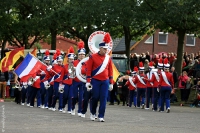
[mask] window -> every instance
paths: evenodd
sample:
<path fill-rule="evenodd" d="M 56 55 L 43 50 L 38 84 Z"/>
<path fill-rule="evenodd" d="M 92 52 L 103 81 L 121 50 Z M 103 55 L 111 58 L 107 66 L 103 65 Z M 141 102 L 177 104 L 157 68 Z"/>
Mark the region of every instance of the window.
<path fill-rule="evenodd" d="M 158 44 L 167 44 L 168 42 L 168 33 L 160 32 L 159 31 Z"/>
<path fill-rule="evenodd" d="M 195 46 L 195 39 L 194 34 L 187 34 L 186 37 L 186 46 Z"/>
<path fill-rule="evenodd" d="M 153 36 L 151 36 L 144 42 L 148 44 L 153 44 Z"/>

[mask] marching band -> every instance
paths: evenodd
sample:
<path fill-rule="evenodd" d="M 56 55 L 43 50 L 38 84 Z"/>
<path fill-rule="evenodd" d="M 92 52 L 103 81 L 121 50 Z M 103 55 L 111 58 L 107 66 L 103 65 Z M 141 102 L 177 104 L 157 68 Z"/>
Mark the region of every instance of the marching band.
<path fill-rule="evenodd" d="M 37 96 L 37 107 L 44 108 L 54 111 L 58 110 L 64 113 L 68 113 L 72 115 L 76 115 L 75 106 L 78 103 L 77 115 L 84 118 L 89 104 L 90 111 L 90 118 L 93 122 L 98 118 L 100 122 L 104 122 L 108 91 L 112 91 L 114 82 L 113 77 L 112 60 L 107 53 L 109 47 L 108 45 L 111 40 L 109 33 L 106 33 L 101 43 L 99 43 L 99 51 L 88 56 L 86 61 L 82 62 L 85 58 L 86 52 L 84 48 L 84 42 L 78 42 L 78 59 L 74 60 L 75 56 L 73 46 L 68 50 L 67 59 L 67 64 L 63 66 L 63 58 L 59 49 L 53 56 L 52 63 L 50 60 L 49 51 L 47 50 L 43 59 L 44 63 L 47 67 L 46 70 L 42 68 L 30 78 L 22 77 L 18 82 L 18 88 L 21 92 L 21 96 L 22 100 L 21 105 L 25 105 L 25 99 L 26 97 L 27 106 L 34 107 L 35 99 Z M 135 66 L 131 76 L 127 75 L 119 77 L 118 81 L 128 80 L 125 85 L 129 88 L 129 101 L 128 106 L 132 108 L 132 102 L 135 108 L 150 109 L 150 102 L 152 105 L 152 110 L 163 112 L 164 110 L 164 101 L 166 104 L 166 112 L 170 113 L 170 102 L 169 100 L 171 92 L 174 90 L 172 74 L 169 71 L 169 65 L 167 60 L 164 60 L 164 66 L 162 58 L 161 60 L 160 58 L 157 69 L 154 68 L 152 62 L 149 63 L 149 72 L 145 75 L 142 62 L 139 63 L 139 70 Z M 85 82 L 79 78 L 81 73 L 85 78 Z M 97 113 L 98 102 L 100 100 L 98 112 Z M 78 68 L 80 73 L 76 73 Z M 59 101 L 57 106 L 56 104 L 58 99 Z"/>

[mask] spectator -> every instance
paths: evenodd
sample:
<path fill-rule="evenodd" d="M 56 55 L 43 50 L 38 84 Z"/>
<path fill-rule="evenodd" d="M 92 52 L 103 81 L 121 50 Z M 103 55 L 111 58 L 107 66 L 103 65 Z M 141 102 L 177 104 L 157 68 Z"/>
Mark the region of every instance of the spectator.
<path fill-rule="evenodd" d="M 148 50 L 146 53 L 146 59 L 150 62 L 151 61 L 150 56 Z"/>
<path fill-rule="evenodd" d="M 197 93 L 196 97 L 197 97 L 194 101 L 190 106 L 191 107 L 197 107 L 198 104 L 200 100 L 200 81 L 198 81 L 197 88 Z"/>
<path fill-rule="evenodd" d="M 187 91 L 186 93 L 186 81 L 187 81 L 189 77 L 187 76 L 187 72 L 185 71 L 183 71 L 181 77 L 180 75 L 178 79 L 179 81 L 178 88 L 180 89 L 181 93 L 181 102 L 180 106 L 183 106 L 183 103 L 186 102 L 187 98 L 186 100 L 187 93 L 186 95 Z"/>
<path fill-rule="evenodd" d="M 138 63 L 138 58 L 136 53 L 135 53 L 131 55 L 130 62 L 130 67 L 133 72 L 133 68 L 136 66 L 138 66 L 139 62 Z"/>
<path fill-rule="evenodd" d="M 5 98 L 5 96 L 6 92 L 5 94 L 6 90 L 6 86 L 9 78 L 8 73 L 9 72 L 3 72 L 5 73 L 1 72 L 0 73 L 0 98 L 6 99 Z"/>

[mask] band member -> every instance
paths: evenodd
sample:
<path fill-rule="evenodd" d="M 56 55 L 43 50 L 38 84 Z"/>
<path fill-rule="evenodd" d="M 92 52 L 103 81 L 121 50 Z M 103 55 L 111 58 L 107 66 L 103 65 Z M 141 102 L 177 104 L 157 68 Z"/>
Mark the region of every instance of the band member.
<path fill-rule="evenodd" d="M 43 70 L 41 69 L 40 77 L 41 81 L 40 85 L 41 87 L 40 91 L 41 99 L 41 108 L 48 108 L 48 89 L 47 91 L 49 83 L 48 82 L 50 81 L 48 81 L 51 77 L 50 72 L 49 72 L 45 69 Z M 44 59 L 44 63 L 48 66 L 50 66 L 50 63 L 49 50 L 46 50 L 45 53 Z"/>
<path fill-rule="evenodd" d="M 153 90 L 153 83 L 151 82 L 147 82 L 146 86 L 147 84 L 146 97 L 146 108 L 144 109 L 149 109 L 149 104 L 151 99 L 152 105 L 154 100 L 152 96 Z M 154 69 L 153 63 L 151 62 L 150 61 L 148 67 L 149 65 L 149 72 L 146 74 L 149 81 L 152 77 L 152 73 L 153 73 L 152 69 Z M 153 106 L 152 107 L 153 109 Z"/>
<path fill-rule="evenodd" d="M 166 102 L 166 112 L 169 113 L 170 111 L 170 95 L 172 91 L 173 93 L 174 89 L 174 85 L 173 87 L 174 83 L 173 76 L 169 71 L 170 65 L 168 64 L 168 60 L 166 57 L 164 60 L 164 72 L 161 72 L 160 79 L 160 83 L 159 83 L 161 87 L 160 91 L 161 93 L 161 110 L 160 110 L 161 112 L 164 111 L 164 102 Z"/>
<path fill-rule="evenodd" d="M 109 90 L 111 91 L 113 88 L 113 76 L 112 61 L 109 56 L 109 55 L 106 54 L 108 47 L 108 43 L 111 41 L 109 33 L 106 33 L 104 37 L 103 42 L 99 44 L 99 52 L 94 54 L 90 56 L 89 61 L 88 59 L 87 71 L 86 76 L 87 74 L 87 80 L 86 87 L 88 91 L 92 89 L 92 109 L 90 117 L 90 118 L 93 122 L 95 119 L 96 110 L 97 106 L 98 100 L 100 100 L 99 113 L 98 117 L 100 122 L 104 122 L 104 117 L 106 106 L 108 91 Z"/>
<path fill-rule="evenodd" d="M 50 86 L 47 91 L 48 91 L 48 109 L 50 110 L 54 109 L 52 107 L 53 96 L 54 88 L 53 90 L 54 82 L 54 78 L 55 74 L 53 77 L 53 73 L 50 71 L 49 70 L 51 77 L 48 81 L 50 85 Z M 56 52 L 53 56 L 52 65 L 53 66 L 57 64 L 57 56 Z M 51 65 L 48 66 L 51 67 Z"/>
<path fill-rule="evenodd" d="M 83 95 L 83 84 L 84 86 L 83 82 L 81 82 L 76 76 L 73 80 L 73 93 L 72 106 L 72 110 L 71 114 L 74 115 L 75 115 L 75 105 L 77 102 L 78 100 L 78 116 L 81 116 L 82 105 Z M 78 51 L 78 59 L 73 62 L 75 68 L 79 62 L 84 58 L 85 58 L 85 53 L 84 42 L 79 42 L 78 45 L 79 50 Z"/>
<path fill-rule="evenodd" d="M 133 82 L 134 79 L 138 71 L 138 68 L 136 67 L 134 67 L 134 71 L 132 73 L 133 76 L 131 76 L 133 77 L 129 76 L 128 80 L 125 85 L 128 86 L 129 90 L 129 107 L 132 107 L 132 103 L 134 103 L 134 107 L 136 107 L 137 103 L 137 90 L 136 86 Z"/>
<path fill-rule="evenodd" d="M 134 83 L 136 84 L 137 88 L 137 108 L 140 108 L 140 98 L 142 99 L 142 106 L 141 108 L 144 109 L 145 91 L 146 93 L 146 83 L 147 77 L 144 73 L 144 67 L 142 62 L 140 62 L 139 65 L 139 74 L 136 76 L 135 77 Z"/>
<path fill-rule="evenodd" d="M 163 63 L 163 59 L 161 57 L 158 61 L 157 68 L 158 69 L 157 72 L 154 72 L 151 80 L 149 81 L 152 82 L 153 82 L 153 92 L 154 100 L 153 107 L 153 111 L 160 111 L 161 104 L 160 91 L 160 86 L 159 84 L 161 72 L 163 71 L 163 65 L 164 67 Z"/>
<path fill-rule="evenodd" d="M 72 107 L 72 95 L 73 97 L 72 91 L 73 93 L 72 83 L 73 79 L 69 77 L 71 76 L 70 75 L 72 71 L 70 68 L 70 66 L 74 65 L 73 64 L 75 55 L 74 56 L 74 51 L 73 47 L 70 47 L 69 52 L 67 56 L 68 60 L 68 64 L 67 64 L 63 67 L 64 71 L 64 75 L 62 83 L 64 84 L 63 100 L 63 113 L 66 113 L 66 107 L 65 107 L 68 101 L 68 113 L 71 113 Z"/>
<path fill-rule="evenodd" d="M 34 107 L 35 98 L 38 92 L 39 90 L 40 92 L 40 76 L 35 76 L 37 75 L 33 76 L 33 78 L 31 79 L 32 80 L 28 82 L 28 85 L 32 86 L 30 88 L 30 107 Z M 38 104 L 37 106 L 39 106 Z"/>
<path fill-rule="evenodd" d="M 26 98 L 28 85 L 27 82 L 28 79 L 26 77 L 22 77 L 20 80 L 20 84 L 22 88 L 21 92 L 21 96 L 22 102 L 21 100 L 21 105 L 24 105 L 25 104 L 25 100 Z"/>
<path fill-rule="evenodd" d="M 88 105 L 89 101 L 90 103 L 90 113 L 91 111 L 91 103 L 92 105 L 91 100 L 92 94 L 91 90 L 87 91 L 87 87 L 86 89 L 85 84 L 84 82 L 83 91 L 83 103 L 81 113 L 81 117 L 84 118 L 85 118 L 85 115 L 87 111 Z M 81 69 L 81 73 L 84 75 L 86 75 L 87 67 L 87 63 L 89 61 L 87 61 L 85 62 L 84 62 Z"/>
<path fill-rule="evenodd" d="M 57 57 L 57 65 L 56 63 L 53 67 L 49 66 L 47 69 L 49 72 L 51 69 L 55 72 L 54 75 L 55 73 L 54 80 L 54 84 L 53 89 L 54 87 L 53 98 L 52 107 L 52 111 L 56 111 L 56 108 L 55 107 L 57 99 L 59 99 L 59 105 L 58 110 L 62 112 L 63 104 L 63 94 L 61 93 L 60 92 L 59 86 L 62 86 L 62 84 L 60 84 L 62 81 L 64 75 L 63 66 L 63 61 L 60 50 L 58 50 L 56 51 Z"/>

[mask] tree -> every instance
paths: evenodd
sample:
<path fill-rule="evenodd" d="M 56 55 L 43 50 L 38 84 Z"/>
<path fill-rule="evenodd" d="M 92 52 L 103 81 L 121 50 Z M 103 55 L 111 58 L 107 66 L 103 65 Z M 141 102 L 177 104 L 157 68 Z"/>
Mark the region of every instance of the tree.
<path fill-rule="evenodd" d="M 200 12 L 199 8 L 200 4 L 200 0 L 153 0 L 155 1 L 149 0 L 142 0 L 141 8 L 147 12 L 148 12 L 150 20 L 153 16 L 154 18 L 154 27 L 160 29 L 165 32 L 176 33 L 178 37 L 177 59 L 176 66 L 175 66 L 178 73 L 179 75 L 182 71 L 183 52 L 184 50 L 184 40 L 186 33 L 189 34 L 195 34 L 197 37 L 199 34 L 200 22 L 199 20 L 200 16 Z"/>

